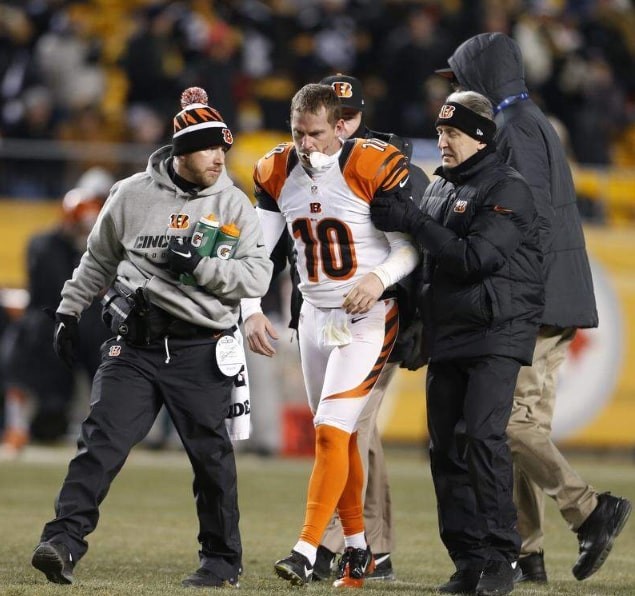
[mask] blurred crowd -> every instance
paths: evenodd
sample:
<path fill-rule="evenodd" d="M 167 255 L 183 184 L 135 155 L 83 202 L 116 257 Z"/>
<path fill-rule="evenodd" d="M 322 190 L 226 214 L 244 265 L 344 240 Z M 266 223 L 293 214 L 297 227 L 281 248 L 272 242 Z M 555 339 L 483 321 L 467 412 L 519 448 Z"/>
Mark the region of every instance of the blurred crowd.
<path fill-rule="evenodd" d="M 301 85 L 338 71 L 362 79 L 367 99 L 367 120 L 373 127 L 413 138 L 434 138 L 434 115 L 449 90 L 447 81 L 433 74 L 465 38 L 482 31 L 503 31 L 517 39 L 524 53 L 528 86 L 542 107 L 556 119 L 569 140 L 573 160 L 590 165 L 635 165 L 635 11 L 630 0 L 346 0 L 0 0 L 0 136 L 6 139 L 94 142 L 93 150 L 82 151 L 67 179 L 73 179 L 91 165 L 112 168 L 116 162 L 107 150 L 119 143 L 159 144 L 169 139 L 169 126 L 180 90 L 191 85 L 203 86 L 233 131 L 286 130 L 290 97 Z M 0 195 L 59 197 L 64 187 L 59 175 L 60 162 L 48 159 L 29 163 L 22 173 L 18 163 L 1 177 Z"/>

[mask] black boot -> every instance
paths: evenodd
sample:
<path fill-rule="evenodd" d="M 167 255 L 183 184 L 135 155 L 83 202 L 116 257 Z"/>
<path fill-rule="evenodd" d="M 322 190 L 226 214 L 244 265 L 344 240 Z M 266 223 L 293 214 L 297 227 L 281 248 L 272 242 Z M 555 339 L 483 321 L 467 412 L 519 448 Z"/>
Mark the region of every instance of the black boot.
<path fill-rule="evenodd" d="M 450 577 L 449 581 L 437 588 L 438 592 L 449 594 L 474 594 L 481 575 L 481 569 L 469 569 L 459 569 Z"/>
<path fill-rule="evenodd" d="M 518 563 L 520 570 L 519 576 L 516 580 L 517 583 L 524 582 L 543 583 L 547 583 L 548 580 L 544 563 L 544 552 L 540 551 L 521 558 L 519 559 Z"/>
<path fill-rule="evenodd" d="M 514 587 L 515 570 L 510 562 L 506 561 L 494 560 L 488 562 L 482 572 L 476 588 L 476 596 L 502 596 L 511 593 Z"/>
<path fill-rule="evenodd" d="M 579 556 L 572 570 L 573 575 L 579 580 L 587 579 L 602 566 L 611 550 L 615 539 L 621 532 L 631 512 L 632 506 L 629 500 L 613 496 L 609 492 L 598 495 L 598 505 L 577 531 L 579 543 Z"/>
<path fill-rule="evenodd" d="M 49 542 L 42 542 L 36 548 L 32 557 L 32 566 L 44 573 L 49 581 L 58 584 L 72 584 L 74 579 L 73 576 L 74 562 L 71 553 L 65 544 Z"/>
<path fill-rule="evenodd" d="M 239 583 L 238 578 L 220 578 L 211 570 L 203 566 L 202 566 L 182 581 L 181 584 L 184 587 L 207 588 L 239 588 Z"/>

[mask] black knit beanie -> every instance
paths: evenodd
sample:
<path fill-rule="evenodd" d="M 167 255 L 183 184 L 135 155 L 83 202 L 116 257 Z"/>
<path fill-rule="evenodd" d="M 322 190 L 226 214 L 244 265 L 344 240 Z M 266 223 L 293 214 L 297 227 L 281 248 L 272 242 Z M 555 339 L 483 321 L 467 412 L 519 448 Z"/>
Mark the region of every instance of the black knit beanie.
<path fill-rule="evenodd" d="M 172 155 L 176 156 L 194 152 L 217 146 L 223 146 L 227 149 L 231 148 L 233 141 L 232 133 L 225 123 L 220 113 L 215 109 L 207 105 L 208 99 L 207 93 L 200 87 L 190 87 L 181 94 L 181 104 L 182 110 L 173 118 L 173 142 Z"/>

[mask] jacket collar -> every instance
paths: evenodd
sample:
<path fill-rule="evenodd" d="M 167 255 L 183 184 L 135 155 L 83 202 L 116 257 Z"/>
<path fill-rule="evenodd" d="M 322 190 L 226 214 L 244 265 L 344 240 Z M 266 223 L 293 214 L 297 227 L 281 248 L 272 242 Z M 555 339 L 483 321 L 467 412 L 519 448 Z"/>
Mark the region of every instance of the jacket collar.
<path fill-rule="evenodd" d="M 447 168 L 443 166 L 438 167 L 433 173 L 455 184 L 459 184 L 470 178 L 483 169 L 491 165 L 496 158 L 496 147 L 495 143 L 489 143 L 488 145 L 460 164 L 452 168 Z M 487 159 L 490 155 L 493 158 Z"/>

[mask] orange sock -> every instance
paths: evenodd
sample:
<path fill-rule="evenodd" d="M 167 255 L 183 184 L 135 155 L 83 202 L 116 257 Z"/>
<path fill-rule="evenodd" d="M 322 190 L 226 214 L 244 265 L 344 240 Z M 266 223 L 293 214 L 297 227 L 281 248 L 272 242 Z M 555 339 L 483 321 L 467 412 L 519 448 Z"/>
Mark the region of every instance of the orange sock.
<path fill-rule="evenodd" d="M 2 438 L 2 444 L 16 451 L 22 449 L 29 441 L 29 427 L 27 409 L 27 394 L 22 390 L 15 387 L 10 387 L 6 389 L 5 402 L 5 429 Z"/>
<path fill-rule="evenodd" d="M 344 536 L 350 536 L 364 532 L 362 492 L 364 479 L 364 475 L 361 458 L 358 447 L 357 440 L 358 433 L 356 432 L 351 435 L 348 452 L 349 462 L 349 469 L 347 481 L 337 506 L 338 513 L 343 527 Z"/>
<path fill-rule="evenodd" d="M 299 538 L 317 547 L 334 511 L 346 484 L 349 468 L 349 450 L 350 434 L 335 427 L 322 424 L 316 428 L 316 449 L 314 466 L 309 482 L 304 526 Z"/>

